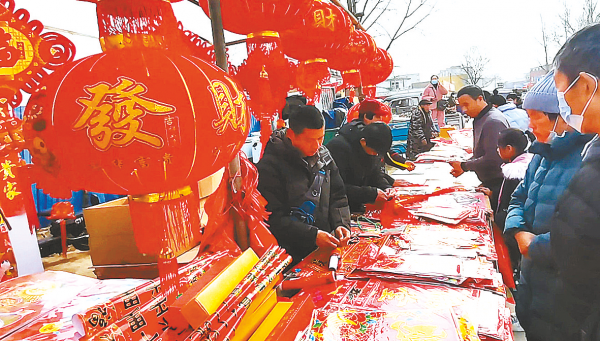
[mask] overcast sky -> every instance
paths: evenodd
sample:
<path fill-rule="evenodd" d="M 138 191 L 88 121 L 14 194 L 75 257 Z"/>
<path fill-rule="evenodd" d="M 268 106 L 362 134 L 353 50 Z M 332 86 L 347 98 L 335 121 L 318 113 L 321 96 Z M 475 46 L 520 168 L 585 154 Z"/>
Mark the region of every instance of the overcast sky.
<path fill-rule="evenodd" d="M 521 80 L 530 68 L 543 64 L 544 58 L 543 49 L 539 42 L 541 38 L 541 17 L 550 31 L 557 25 L 559 13 L 562 11 L 564 0 L 437 0 L 437 5 L 433 13 L 416 30 L 409 33 L 398 40 L 390 51 L 397 67 L 394 71 L 396 74 L 419 73 L 423 80 L 445 68 L 461 64 L 465 52 L 471 47 L 475 46 L 491 60 L 485 72 L 486 76 L 496 76 L 505 81 Z M 77 48 L 77 58 L 101 52 L 97 39 L 98 33 L 94 3 L 71 0 L 16 0 L 16 8 L 25 8 L 31 13 L 32 19 L 40 20 L 46 26 L 76 32 L 83 35 L 72 35 L 57 31 L 71 38 Z M 187 1 L 172 4 L 176 15 L 186 28 L 211 40 L 210 22 L 201 9 Z M 230 50 L 233 64 L 240 64 L 245 57 L 245 45 L 239 45 Z M 569 0 L 569 6 L 574 13 L 579 13 L 583 0 Z M 238 39 L 234 34 L 226 34 L 226 41 Z M 374 36 L 384 48 L 385 42 L 382 37 Z M 552 58 L 559 46 L 552 46 Z"/>

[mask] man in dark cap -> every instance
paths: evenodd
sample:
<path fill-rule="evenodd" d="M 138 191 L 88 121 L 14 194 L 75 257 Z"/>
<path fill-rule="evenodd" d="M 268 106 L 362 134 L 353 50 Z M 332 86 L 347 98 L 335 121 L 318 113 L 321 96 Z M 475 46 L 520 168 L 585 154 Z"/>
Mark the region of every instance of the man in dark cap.
<path fill-rule="evenodd" d="M 424 99 L 419 102 L 419 106 L 412 111 L 407 144 L 407 158 L 414 160 L 418 154 L 428 151 L 433 147 L 433 143 L 431 142 L 434 132 L 434 128 L 430 110 L 432 102 L 426 99 Z"/>
<path fill-rule="evenodd" d="M 361 129 L 363 127 L 372 123 L 388 121 L 392 118 L 385 117 L 391 113 L 383 109 L 384 104 L 374 99 L 364 99 L 359 106 L 359 116 L 355 119 L 340 128 L 339 134 L 351 134 L 355 131 Z M 415 165 L 400 154 L 392 150 L 390 150 L 381 155 L 385 163 L 385 164 L 399 169 L 411 171 L 415 169 Z M 391 184 L 394 184 L 394 179 L 389 176 L 386 177 Z"/>
<path fill-rule="evenodd" d="M 351 131 L 340 131 L 340 134 L 330 141 L 327 146 L 340 170 L 340 174 L 344 182 L 351 212 L 364 212 L 364 204 L 387 200 L 386 190 L 392 187 L 381 167 L 381 157 L 390 149 L 392 141 L 391 129 L 384 122 L 376 122 L 365 126 L 359 127 Z"/>
<path fill-rule="evenodd" d="M 325 123 L 321 112 L 313 106 L 305 105 L 290 106 L 289 115 L 289 128 L 275 131 L 267 144 L 262 158 L 257 166 L 259 173 L 258 189 L 267 201 L 266 209 L 271 213 L 268 220 L 269 228 L 279 243 L 293 258 L 296 264 L 317 248 L 337 248 L 349 238 L 350 213 L 342 179 L 335 163 L 328 150 L 322 145 L 324 136 Z"/>

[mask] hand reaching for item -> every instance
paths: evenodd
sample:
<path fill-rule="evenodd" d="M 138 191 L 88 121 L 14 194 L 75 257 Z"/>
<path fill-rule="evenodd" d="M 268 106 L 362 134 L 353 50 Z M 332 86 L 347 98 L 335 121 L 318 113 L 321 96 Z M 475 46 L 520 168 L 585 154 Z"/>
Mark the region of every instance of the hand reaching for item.
<path fill-rule="evenodd" d="M 338 239 L 340 243 L 338 246 L 346 246 L 351 236 L 351 233 L 347 228 L 343 226 L 339 226 L 335 231 L 334 233 L 335 235 Z"/>
<path fill-rule="evenodd" d="M 337 248 L 340 244 L 340 240 L 335 237 L 329 233 L 324 231 L 319 230 L 317 234 L 316 241 L 316 245 L 320 248 Z"/>
<path fill-rule="evenodd" d="M 387 201 L 389 199 L 387 193 L 384 191 L 380 189 L 377 189 L 377 195 L 376 202 L 383 201 Z"/>
<path fill-rule="evenodd" d="M 459 161 L 450 161 L 449 163 L 452 167 L 453 168 L 451 172 L 451 173 L 454 177 L 458 177 L 464 173 L 464 171 L 461 166 L 461 162 Z"/>
<path fill-rule="evenodd" d="M 475 190 L 478 192 L 480 192 L 491 198 L 492 194 L 492 192 L 489 188 L 483 187 L 477 187 Z"/>

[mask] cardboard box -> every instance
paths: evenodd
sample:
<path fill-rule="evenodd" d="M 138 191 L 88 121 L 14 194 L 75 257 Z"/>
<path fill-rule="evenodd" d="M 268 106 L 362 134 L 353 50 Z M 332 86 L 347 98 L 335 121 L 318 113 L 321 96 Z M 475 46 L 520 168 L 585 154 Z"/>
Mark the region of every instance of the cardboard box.
<path fill-rule="evenodd" d="M 94 271 L 99 279 L 118 278 L 135 278 L 154 279 L 159 276 L 157 264 L 158 255 L 148 255 L 140 253 L 137 248 L 129 210 L 128 199 L 125 197 L 102 204 L 84 209 L 83 213 L 89 238 L 90 253 L 92 264 L 96 267 Z M 180 250 L 175 256 L 179 256 L 188 250 Z"/>
<path fill-rule="evenodd" d="M 116 266 L 126 264 L 148 264 L 137 267 L 126 267 L 122 268 L 116 267 L 98 268 L 103 275 L 99 275 L 98 278 L 110 278 L 110 272 L 121 273 L 138 268 L 146 272 L 155 272 L 152 274 L 158 276 L 156 265 L 158 257 L 155 255 L 146 255 L 139 253 L 136 244 L 129 210 L 128 199 L 125 197 L 102 204 L 84 209 L 84 217 L 89 237 L 90 254 L 93 265 L 98 266 Z"/>

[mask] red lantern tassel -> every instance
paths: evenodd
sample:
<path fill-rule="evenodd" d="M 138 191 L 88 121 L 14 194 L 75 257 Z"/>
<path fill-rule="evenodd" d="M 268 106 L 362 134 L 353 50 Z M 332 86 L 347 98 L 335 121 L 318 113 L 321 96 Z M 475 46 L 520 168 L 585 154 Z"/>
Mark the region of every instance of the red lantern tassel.
<path fill-rule="evenodd" d="M 160 279 L 160 283 L 161 290 L 166 298 L 168 303 L 172 303 L 176 298 L 179 293 L 179 275 L 177 259 L 173 251 L 169 247 L 164 247 L 161 251 L 158 261 L 158 267 Z"/>

